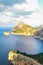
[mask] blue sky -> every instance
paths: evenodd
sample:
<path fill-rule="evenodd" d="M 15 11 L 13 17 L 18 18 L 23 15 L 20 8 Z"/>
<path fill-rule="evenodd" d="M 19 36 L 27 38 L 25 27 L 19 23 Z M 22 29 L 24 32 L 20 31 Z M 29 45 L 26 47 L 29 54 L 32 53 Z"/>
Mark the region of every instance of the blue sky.
<path fill-rule="evenodd" d="M 6 5 L 7 6 L 11 6 L 15 4 L 20 4 L 26 1 L 24 0 L 0 0 L 0 4 Z"/>
<path fill-rule="evenodd" d="M 40 25 L 43 24 L 43 0 L 0 0 L 0 27 L 8 27 L 6 26 L 10 27 L 14 27 L 18 22 L 22 21 L 26 23 L 27 24 L 32 25 L 30 26 L 35 26 L 35 27 Z"/>

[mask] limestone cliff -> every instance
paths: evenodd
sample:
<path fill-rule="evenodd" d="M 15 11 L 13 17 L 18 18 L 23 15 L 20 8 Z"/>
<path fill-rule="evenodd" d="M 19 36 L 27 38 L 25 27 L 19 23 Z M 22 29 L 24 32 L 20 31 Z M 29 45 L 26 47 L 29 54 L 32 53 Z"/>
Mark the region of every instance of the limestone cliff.
<path fill-rule="evenodd" d="M 23 22 L 19 22 L 21 23 L 18 23 L 18 25 L 12 29 L 12 35 L 13 33 L 22 34 L 33 35 L 37 30 L 37 28 L 33 28 L 32 26 L 28 25 Z"/>
<path fill-rule="evenodd" d="M 9 60 L 11 64 L 16 65 L 41 65 L 41 64 L 31 58 L 28 57 L 16 52 L 11 51 L 10 53 L 9 51 L 8 60 Z"/>

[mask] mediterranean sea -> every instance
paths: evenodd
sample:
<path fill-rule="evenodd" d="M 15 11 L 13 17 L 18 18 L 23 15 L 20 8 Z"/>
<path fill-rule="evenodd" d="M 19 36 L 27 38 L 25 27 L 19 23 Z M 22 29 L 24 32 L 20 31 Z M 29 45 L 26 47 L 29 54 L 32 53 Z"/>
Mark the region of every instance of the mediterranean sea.
<path fill-rule="evenodd" d="M 36 54 L 43 53 L 43 40 L 33 38 L 33 37 L 26 36 L 18 35 L 14 35 L 10 34 L 9 36 L 5 36 L 3 35 L 4 31 L 9 31 L 11 34 L 12 29 L 11 31 L 11 28 L 0 28 L 0 65 L 10 65 L 10 64 L 8 60 L 8 53 L 12 50 L 19 50 L 20 52 L 24 52 L 28 54 Z"/>

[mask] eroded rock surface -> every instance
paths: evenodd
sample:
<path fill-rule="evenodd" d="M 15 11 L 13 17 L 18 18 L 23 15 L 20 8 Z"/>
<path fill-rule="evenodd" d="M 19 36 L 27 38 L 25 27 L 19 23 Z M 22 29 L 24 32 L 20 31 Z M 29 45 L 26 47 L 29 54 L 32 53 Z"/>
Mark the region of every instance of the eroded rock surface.
<path fill-rule="evenodd" d="M 28 57 L 18 53 L 17 56 L 14 57 L 14 60 L 10 60 L 13 65 L 41 65 L 41 64 L 31 58 Z"/>

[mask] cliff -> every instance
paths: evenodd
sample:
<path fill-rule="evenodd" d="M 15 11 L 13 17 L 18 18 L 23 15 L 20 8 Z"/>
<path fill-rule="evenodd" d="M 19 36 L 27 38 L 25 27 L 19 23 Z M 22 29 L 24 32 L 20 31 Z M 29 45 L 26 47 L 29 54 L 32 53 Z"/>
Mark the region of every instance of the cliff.
<path fill-rule="evenodd" d="M 9 51 L 8 59 L 12 65 L 42 65 L 40 64 L 36 61 L 31 58 L 28 57 L 16 52 L 11 51 L 10 53 Z"/>
<path fill-rule="evenodd" d="M 39 29 L 35 28 L 31 27 L 33 26 L 27 25 L 23 22 L 19 22 L 17 26 L 12 29 L 12 34 L 21 34 L 28 35 L 32 35 Z"/>
<path fill-rule="evenodd" d="M 39 29 L 39 31 L 35 32 L 34 35 L 35 38 L 39 38 L 39 39 L 43 40 L 43 28 Z"/>

